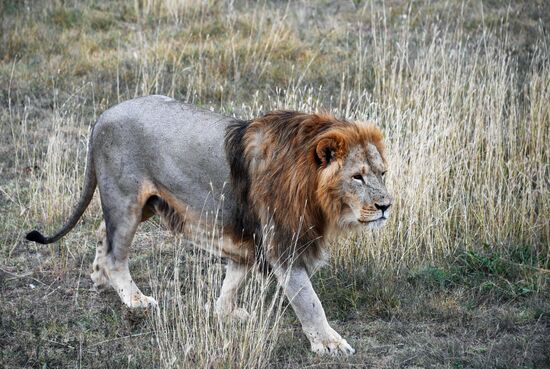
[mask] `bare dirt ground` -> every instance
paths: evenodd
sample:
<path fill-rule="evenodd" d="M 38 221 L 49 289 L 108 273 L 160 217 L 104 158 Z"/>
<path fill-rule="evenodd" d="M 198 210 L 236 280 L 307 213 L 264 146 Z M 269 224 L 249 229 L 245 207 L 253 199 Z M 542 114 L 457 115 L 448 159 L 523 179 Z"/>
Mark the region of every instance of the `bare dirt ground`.
<path fill-rule="evenodd" d="M 375 277 L 333 276 L 327 273 L 314 279 L 332 325 L 357 349 L 357 354 L 349 358 L 317 357 L 309 352 L 309 345 L 296 318 L 288 310 L 269 368 L 346 368 L 350 367 L 383 368 L 544 368 L 549 366 L 550 327 L 548 298 L 540 295 L 501 299 L 488 298 L 489 293 L 476 291 L 480 287 L 456 286 L 449 290 L 411 281 L 399 281 L 400 286 L 387 289 L 380 285 L 386 282 Z M 159 357 L 158 347 L 146 312 L 133 312 L 124 307 L 114 291 L 99 293 L 93 290 L 88 274 L 93 255 L 92 249 L 79 255 L 60 271 L 39 261 L 52 257 L 49 251 L 20 247 L 26 261 L 19 269 L 27 272 L 12 273 L 2 266 L 2 314 L 1 327 L 2 361 L 5 368 L 28 367 L 79 367 L 134 368 L 157 367 Z M 141 248 L 135 258 L 142 260 L 133 264 L 138 285 L 147 286 L 145 261 L 153 255 Z"/>

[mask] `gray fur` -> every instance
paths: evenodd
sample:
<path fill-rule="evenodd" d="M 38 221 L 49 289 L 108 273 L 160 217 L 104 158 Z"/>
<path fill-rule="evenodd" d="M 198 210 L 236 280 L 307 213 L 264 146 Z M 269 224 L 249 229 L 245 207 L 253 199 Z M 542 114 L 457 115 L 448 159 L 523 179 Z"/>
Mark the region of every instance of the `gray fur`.
<path fill-rule="evenodd" d="M 139 187 L 146 179 L 169 190 L 177 198 L 183 200 L 190 209 L 204 216 L 222 210 L 224 214 L 229 214 L 234 206 L 233 196 L 229 196 L 229 169 L 225 159 L 224 144 L 225 127 L 233 119 L 183 103 L 165 96 L 153 95 L 123 102 L 105 111 L 96 122 L 89 143 L 84 188 L 78 204 L 69 219 L 54 236 L 44 237 L 34 230 L 29 235 L 31 240 L 43 243 L 56 242 L 73 228 L 91 201 L 96 185 L 99 186 L 102 206 L 107 222 L 107 232 L 109 240 L 113 235 L 111 219 L 120 219 L 127 215 L 127 209 L 121 209 L 121 201 L 131 202 L 139 192 Z M 230 218 L 221 216 L 220 219 Z"/>
<path fill-rule="evenodd" d="M 168 189 L 178 198 L 184 200 L 194 211 L 215 211 L 219 205 L 219 200 L 223 189 L 228 190 L 229 172 L 225 157 L 224 146 L 225 127 L 233 119 L 161 96 L 154 95 L 126 101 L 104 112 L 98 120 L 92 135 L 94 163 L 99 181 L 100 193 L 109 192 L 113 179 L 126 193 L 132 193 L 145 178 Z"/>
<path fill-rule="evenodd" d="M 233 119 L 180 102 L 166 96 L 149 96 L 123 102 L 105 111 L 96 122 L 89 142 L 85 186 L 77 207 L 69 219 L 53 237 L 45 237 L 35 230 L 26 237 L 34 241 L 48 243 L 56 241 L 73 228 L 89 204 L 97 183 L 100 195 L 104 218 L 104 222 L 98 231 L 100 238 L 93 266 L 92 280 L 97 288 L 109 284 L 116 290 L 124 303 L 130 307 L 147 307 L 157 304 L 153 298 L 143 295 L 130 276 L 128 264 L 128 255 L 132 239 L 139 224 L 151 209 L 164 215 L 175 213 L 174 207 L 178 208 L 178 218 L 182 227 L 186 227 L 187 219 L 182 219 L 189 215 L 193 217 L 193 228 L 200 241 L 210 241 L 214 233 L 224 226 L 223 222 L 228 221 L 236 205 L 229 183 L 229 168 L 226 161 L 224 139 L 227 126 Z M 220 244 L 211 245 L 215 251 L 223 253 L 224 247 L 237 258 L 239 250 L 230 250 L 233 244 L 220 238 Z M 214 228 L 205 225 L 214 223 L 214 219 L 218 222 Z M 163 193 L 168 198 L 160 198 Z"/>

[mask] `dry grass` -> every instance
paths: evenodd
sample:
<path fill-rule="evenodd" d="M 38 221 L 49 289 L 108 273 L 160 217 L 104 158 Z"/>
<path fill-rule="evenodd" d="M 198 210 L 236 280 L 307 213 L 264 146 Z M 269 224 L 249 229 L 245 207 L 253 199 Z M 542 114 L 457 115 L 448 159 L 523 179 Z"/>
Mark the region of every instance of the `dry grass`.
<path fill-rule="evenodd" d="M 136 367 L 276 367 L 369 365 L 377 367 L 544 367 L 550 360 L 544 346 L 548 343 L 550 240 L 550 54 L 544 9 L 535 4 L 480 9 L 479 2 L 450 2 L 446 8 L 427 2 L 402 3 L 350 2 L 340 6 L 318 3 L 282 4 L 208 1 L 141 0 L 108 4 L 89 2 L 64 4 L 52 0 L 39 7 L 33 3 L 3 2 L 0 59 L 0 176 L 0 242 L 1 290 L 8 303 L 2 306 L 1 357 L 11 367 L 123 366 Z M 284 305 L 272 283 L 253 275 L 239 301 L 253 316 L 247 323 L 217 321 L 210 310 L 224 273 L 219 261 L 185 247 L 184 241 L 167 236 L 155 222 L 136 236 L 133 272 L 140 285 L 147 286 L 161 303 L 161 309 L 149 316 L 126 312 L 113 294 L 99 295 L 89 289 L 87 266 L 93 258 L 93 231 L 101 219 L 97 198 L 85 215 L 81 225 L 58 244 L 44 248 L 21 241 L 23 234 L 37 224 L 51 232 L 69 213 L 80 191 L 88 131 L 98 114 L 120 100 L 157 92 L 242 117 L 251 117 L 272 109 L 328 110 L 344 118 L 375 121 L 382 126 L 387 142 L 390 165 L 387 182 L 396 200 L 393 216 L 384 230 L 351 238 L 333 246 L 331 266 L 314 280 L 329 315 L 360 352 L 347 362 L 311 357 L 293 314 L 283 314 Z"/>
<path fill-rule="evenodd" d="M 265 367 L 277 342 L 283 309 L 283 300 L 280 292 L 269 288 L 275 278 L 264 278 L 259 274 L 253 274 L 240 294 L 239 305 L 249 313 L 248 319 L 242 320 L 236 318 L 218 319 L 212 309 L 218 296 L 224 274 L 223 268 L 208 256 L 201 253 L 189 253 L 182 242 L 177 242 L 174 247 L 172 266 L 163 258 L 159 258 L 152 268 L 155 272 L 151 279 L 153 286 L 153 295 L 159 299 L 160 307 L 152 316 L 152 326 L 159 349 L 161 367 L 172 368 L 210 367 L 215 368 L 235 367 L 252 368 Z"/>
<path fill-rule="evenodd" d="M 382 45 L 373 52 L 384 60 L 390 60 L 386 77 L 375 89 L 372 96 L 350 113 L 352 117 L 373 119 L 381 123 L 386 134 L 391 160 L 388 180 L 397 200 L 398 211 L 388 227 L 393 230 L 368 238 L 368 243 L 377 245 L 357 254 L 348 251 L 340 256 L 348 260 L 372 258 L 378 263 L 393 268 L 423 262 L 434 262 L 438 257 L 451 255 L 459 248 L 478 248 L 483 244 L 502 252 L 517 244 L 539 245 L 537 252 L 541 260 L 549 260 L 550 203 L 547 199 L 550 155 L 550 107 L 547 103 L 549 96 L 550 71 L 545 49 L 536 49 L 533 64 L 538 66 L 528 73 L 526 86 L 519 90 L 515 63 L 504 53 L 505 47 L 485 36 L 475 45 L 466 48 L 455 33 L 433 31 L 442 35 L 416 46 L 414 58 L 409 52 L 410 48 L 392 50 L 392 45 Z M 410 45 L 409 39 L 401 39 L 402 45 Z"/>

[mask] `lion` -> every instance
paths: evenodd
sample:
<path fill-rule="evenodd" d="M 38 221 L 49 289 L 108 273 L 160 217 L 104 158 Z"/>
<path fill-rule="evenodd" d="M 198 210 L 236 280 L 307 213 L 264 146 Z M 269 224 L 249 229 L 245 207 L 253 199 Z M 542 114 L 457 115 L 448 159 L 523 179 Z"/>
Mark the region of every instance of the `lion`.
<path fill-rule="evenodd" d="M 226 274 L 214 310 L 221 316 L 246 316 L 246 310 L 235 307 L 238 288 L 254 265 L 273 272 L 298 317 L 315 353 L 352 354 L 356 351 L 329 324 L 322 306 L 308 276 L 325 262 L 327 255 L 326 243 L 348 232 L 383 226 L 389 216 L 392 199 L 386 190 L 384 176 L 387 167 L 381 131 L 374 125 L 340 120 L 328 114 L 309 114 L 291 111 L 274 111 L 249 121 L 227 117 L 163 96 L 153 95 L 123 102 L 105 111 L 94 124 L 89 141 L 84 185 L 80 199 L 69 219 L 53 236 L 46 237 L 37 231 L 30 232 L 26 239 L 44 244 L 57 241 L 72 229 L 86 210 L 98 186 L 104 220 L 98 230 L 99 239 L 91 277 L 97 289 L 111 285 L 129 308 L 156 307 L 155 299 L 142 293 L 131 277 L 128 264 L 130 244 L 139 224 L 157 213 L 169 228 L 192 238 L 194 243 L 227 259 Z"/>

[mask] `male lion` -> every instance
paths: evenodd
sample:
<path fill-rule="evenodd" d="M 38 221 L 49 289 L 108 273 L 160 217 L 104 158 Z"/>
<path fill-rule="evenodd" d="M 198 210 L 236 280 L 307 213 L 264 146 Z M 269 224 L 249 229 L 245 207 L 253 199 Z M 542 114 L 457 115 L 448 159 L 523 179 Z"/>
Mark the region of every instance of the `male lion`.
<path fill-rule="evenodd" d="M 84 186 L 80 200 L 68 221 L 54 236 L 46 237 L 36 231 L 29 232 L 26 239 L 42 243 L 56 242 L 73 228 L 91 201 L 95 188 L 99 188 L 104 221 L 98 232 L 102 241 L 98 244 L 91 277 L 97 287 L 112 285 L 126 305 L 132 308 L 156 306 L 154 298 L 143 295 L 130 276 L 128 264 L 129 248 L 138 224 L 158 213 L 171 229 L 192 236 L 199 245 L 210 245 L 210 249 L 228 260 L 227 270 L 215 311 L 220 315 L 244 314 L 234 306 L 237 289 L 253 265 L 259 263 L 272 270 L 294 309 L 315 353 L 351 354 L 355 351 L 328 323 L 322 306 L 307 275 L 322 262 L 326 241 L 345 231 L 378 227 L 385 223 L 392 200 L 385 187 L 383 177 L 386 170 L 381 133 L 375 126 L 338 120 L 327 114 L 309 114 L 287 111 L 275 111 L 248 122 L 226 117 L 162 96 L 149 96 L 123 102 L 103 113 L 94 126 L 89 143 Z"/>

